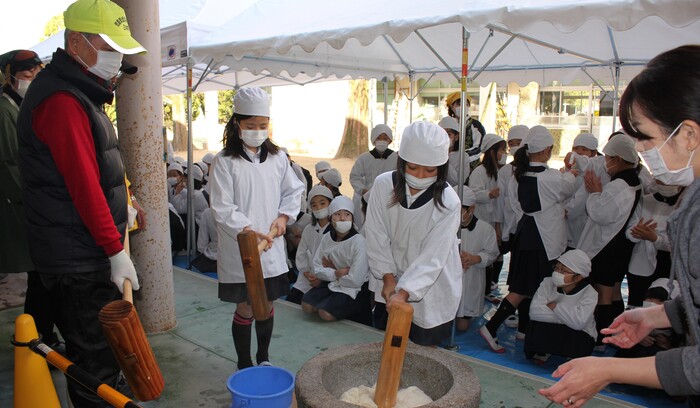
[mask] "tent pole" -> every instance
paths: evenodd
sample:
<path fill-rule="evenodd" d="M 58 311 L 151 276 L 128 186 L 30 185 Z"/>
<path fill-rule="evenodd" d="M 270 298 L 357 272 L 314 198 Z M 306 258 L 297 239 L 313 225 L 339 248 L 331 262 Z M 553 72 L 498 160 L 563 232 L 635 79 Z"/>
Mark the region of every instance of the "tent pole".
<path fill-rule="evenodd" d="M 613 107 L 612 130 L 613 134 L 616 130 L 616 121 L 618 114 L 618 99 L 619 91 L 620 69 L 620 63 L 618 60 L 615 64 L 615 81 L 613 97 Z"/>
<path fill-rule="evenodd" d="M 383 87 L 384 105 L 384 124 L 388 124 L 388 83 L 387 85 L 388 80 L 386 76 L 384 76 L 382 80 Z"/>
<path fill-rule="evenodd" d="M 413 71 L 409 71 L 409 123 L 413 123 L 413 98 L 414 100 L 413 89 L 414 73 Z"/>
<path fill-rule="evenodd" d="M 466 153 L 465 144 L 465 120 L 467 116 L 467 107 L 466 109 L 468 74 L 468 43 L 470 34 L 463 26 L 462 33 L 462 61 L 461 86 L 460 129 L 462 129 L 459 135 L 459 146 L 460 158 L 459 163 L 457 192 L 459 197 L 460 202 L 462 202 L 464 187 L 462 180 L 464 179 L 464 161 Z M 459 346 L 455 344 L 456 322 L 456 318 L 453 320 L 450 341 L 446 348 L 450 350 L 458 350 Z M 461 226 L 458 230 L 458 239 L 461 239 Z"/>
<path fill-rule="evenodd" d="M 194 178 L 190 177 L 193 164 L 193 145 L 192 122 L 193 113 L 192 110 L 193 73 L 193 62 L 192 58 L 188 58 L 187 63 L 187 91 L 186 95 L 188 111 L 187 112 L 187 166 L 188 170 L 187 185 L 187 247 L 188 269 L 192 269 L 192 249 L 194 247 L 194 217 L 193 204 Z"/>

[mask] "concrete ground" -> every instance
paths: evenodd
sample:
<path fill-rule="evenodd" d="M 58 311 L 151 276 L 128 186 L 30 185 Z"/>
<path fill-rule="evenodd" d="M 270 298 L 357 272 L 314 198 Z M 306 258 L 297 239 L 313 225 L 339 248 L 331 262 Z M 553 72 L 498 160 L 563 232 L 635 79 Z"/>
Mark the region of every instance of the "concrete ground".
<path fill-rule="evenodd" d="M 236 370 L 236 356 L 230 332 L 233 305 L 218 301 L 216 281 L 201 275 L 174 267 L 177 326 L 170 331 L 148 336 L 164 377 L 166 386 L 159 400 L 140 404 L 145 408 L 216 407 L 227 408 L 231 406 L 231 397 L 226 388 L 226 379 Z M 320 351 L 345 345 L 383 341 L 383 332 L 351 322 L 326 323 L 302 313 L 299 306 L 278 300 L 275 304 L 275 325 L 270 354 L 272 363 L 294 372 Z M 550 402 L 537 394 L 537 390 L 552 383 L 540 378 L 477 360 L 454 352 L 443 351 L 468 363 L 482 383 L 481 407 L 550 407 Z M 21 300 L 24 287 L 20 274 L 0 280 L 0 309 L 0 338 L 4 339 L 0 344 L 0 407 L 10 407 L 13 400 L 13 347 L 8 340 L 14 331 L 14 319 L 22 313 Z M 587 407 L 635 406 L 622 401 L 605 397 L 598 397 L 590 402 Z M 64 408 L 68 406 L 65 399 L 65 379 L 55 369 L 52 376 Z"/>

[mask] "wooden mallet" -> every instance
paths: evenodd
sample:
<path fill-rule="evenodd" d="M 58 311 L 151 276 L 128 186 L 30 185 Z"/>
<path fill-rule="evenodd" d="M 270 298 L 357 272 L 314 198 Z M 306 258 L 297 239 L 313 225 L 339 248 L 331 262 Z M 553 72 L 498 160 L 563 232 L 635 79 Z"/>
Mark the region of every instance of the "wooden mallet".
<path fill-rule="evenodd" d="M 269 241 L 264 240 L 258 243 L 257 234 L 252 230 L 245 230 L 237 235 L 237 238 L 244 271 L 248 296 L 248 300 L 251 305 L 255 320 L 262 321 L 269 319 L 270 312 L 268 300 L 264 281 L 264 277 L 260 260 L 260 256 L 267 246 Z M 273 238 L 277 235 L 277 228 L 273 226 L 268 235 Z"/>
<path fill-rule="evenodd" d="M 139 318 L 133 304 L 132 287 L 131 280 L 125 279 L 123 286 L 123 299 L 110 302 L 101 309 L 98 316 L 106 337 L 122 370 L 127 381 L 136 398 L 141 401 L 149 401 L 158 398 L 164 389 L 164 380 Z M 128 232 L 123 245 L 128 254 Z"/>
<path fill-rule="evenodd" d="M 382 354 L 374 401 L 379 408 L 393 408 L 396 402 L 397 393 L 399 389 L 400 381 L 413 314 L 413 307 L 407 303 L 399 302 L 393 302 L 389 308 L 388 312 L 389 316 L 382 350 Z"/>

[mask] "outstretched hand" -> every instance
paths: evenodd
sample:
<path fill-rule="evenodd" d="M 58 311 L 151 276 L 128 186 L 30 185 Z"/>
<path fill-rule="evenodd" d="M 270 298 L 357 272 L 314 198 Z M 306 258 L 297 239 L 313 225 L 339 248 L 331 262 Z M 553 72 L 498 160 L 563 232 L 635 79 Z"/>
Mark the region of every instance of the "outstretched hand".
<path fill-rule="evenodd" d="M 657 327 L 654 323 L 654 319 L 650 318 L 650 309 L 664 308 L 661 306 L 657 306 L 653 308 L 639 308 L 627 311 L 617 317 L 609 327 L 601 330 L 601 333 L 610 337 L 603 338 L 603 342 L 623 348 L 629 348 L 635 345 L 647 337 Z"/>
<path fill-rule="evenodd" d="M 538 390 L 539 394 L 544 396 L 550 400 L 567 407 L 581 407 L 601 390 L 607 386 L 610 382 L 607 375 L 606 366 L 608 359 L 596 357 L 586 357 L 572 360 L 564 364 L 560 365 L 552 375 L 555 378 L 561 378 L 557 383 L 547 388 Z"/>

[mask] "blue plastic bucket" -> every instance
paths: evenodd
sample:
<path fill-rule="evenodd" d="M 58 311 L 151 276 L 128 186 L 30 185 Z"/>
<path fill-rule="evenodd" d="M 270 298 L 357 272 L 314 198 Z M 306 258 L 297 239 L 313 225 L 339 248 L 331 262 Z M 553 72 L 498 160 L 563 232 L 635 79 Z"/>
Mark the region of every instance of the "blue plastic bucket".
<path fill-rule="evenodd" d="M 239 408 L 243 407 L 256 408 L 288 408 L 292 405 L 293 392 L 295 381 L 294 375 L 287 370 L 279 367 L 269 366 L 257 366 L 248 368 L 238 371 L 229 377 L 227 381 L 227 387 L 232 396 L 233 402 L 231 408 Z"/>

